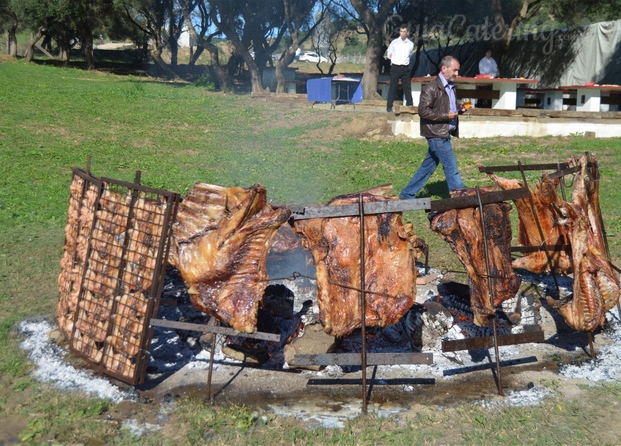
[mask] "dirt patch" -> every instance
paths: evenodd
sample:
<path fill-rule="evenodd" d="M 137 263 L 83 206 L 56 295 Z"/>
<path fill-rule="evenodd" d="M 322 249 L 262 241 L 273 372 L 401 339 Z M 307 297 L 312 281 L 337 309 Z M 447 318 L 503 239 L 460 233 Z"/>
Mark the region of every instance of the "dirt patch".
<path fill-rule="evenodd" d="M 391 127 L 388 121 L 388 115 L 385 113 L 353 113 L 349 112 L 340 117 L 338 125 L 329 127 L 311 132 L 312 137 L 319 139 L 324 138 L 330 140 L 341 139 L 346 137 L 362 139 L 378 137 L 396 139 L 392 132 Z"/>

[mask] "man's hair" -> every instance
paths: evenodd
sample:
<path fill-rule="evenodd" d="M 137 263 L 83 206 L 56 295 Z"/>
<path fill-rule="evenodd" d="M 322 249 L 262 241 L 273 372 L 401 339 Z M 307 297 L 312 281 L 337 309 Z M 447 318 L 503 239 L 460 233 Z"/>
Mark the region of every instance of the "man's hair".
<path fill-rule="evenodd" d="M 408 25 L 404 23 L 405 24 L 401 24 L 399 29 L 401 30 L 402 29 L 407 29 L 409 32 L 409 28 Z"/>
<path fill-rule="evenodd" d="M 450 67 L 452 62 L 454 61 L 458 62 L 458 61 L 455 57 L 448 55 L 446 56 L 444 56 L 441 61 L 441 66 L 444 66 L 448 68 Z"/>

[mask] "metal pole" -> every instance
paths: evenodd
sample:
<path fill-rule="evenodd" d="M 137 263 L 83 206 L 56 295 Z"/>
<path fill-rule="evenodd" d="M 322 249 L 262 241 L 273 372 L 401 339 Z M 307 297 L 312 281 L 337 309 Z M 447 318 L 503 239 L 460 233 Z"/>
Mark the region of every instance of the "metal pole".
<path fill-rule="evenodd" d="M 591 157 L 588 155 L 587 162 L 591 165 L 590 176 L 592 181 L 597 182 L 598 198 L 597 207 L 596 211 L 598 215 L 598 220 L 600 225 L 602 238 L 603 238 L 607 260 L 611 266 L 612 264 L 611 257 L 604 223 L 599 198 L 599 184 L 600 176 L 599 167 L 596 161 L 592 161 Z M 621 317 L 621 303 L 618 299 L 616 307 L 617 306 L 619 317 Z"/>
<path fill-rule="evenodd" d="M 484 214 L 479 187 L 477 185 L 475 188 L 477 199 L 479 203 L 479 209 L 481 221 L 481 228 L 483 237 L 484 249 L 484 255 L 487 273 L 487 277 L 490 300 L 492 308 L 495 308 L 494 304 L 493 285 L 491 274 L 488 250 L 487 236 L 484 223 Z M 495 313 L 492 319 L 493 339 L 496 361 L 496 368 L 498 395 L 504 396 L 502 388 L 502 381 L 497 332 Z"/>
<path fill-rule="evenodd" d="M 593 334 L 590 330 L 588 333 L 587 331 L 591 358 L 594 360 L 596 357 L 593 341 Z"/>
<path fill-rule="evenodd" d="M 215 353 L 215 348 L 217 341 L 217 334 L 212 332 L 212 340 L 210 354 L 209 366 L 208 371 L 207 394 L 207 401 L 211 404 L 213 404 L 212 394 L 211 389 L 212 379 L 213 365 Z M 213 325 L 215 326 L 219 325 L 217 319 L 212 315 L 210 321 L 213 320 Z"/>
<path fill-rule="evenodd" d="M 359 196 L 360 235 L 360 297 L 361 319 L 361 340 L 362 344 L 361 349 L 362 386 L 362 410 L 365 415 L 367 412 L 367 397 L 366 392 L 367 388 L 366 371 L 367 362 L 366 341 L 366 319 L 365 315 L 366 311 L 366 300 L 365 289 L 366 285 L 365 280 L 365 234 L 363 197 L 360 193 Z"/>
<path fill-rule="evenodd" d="M 565 177 L 564 175 L 560 177 L 560 184 L 562 197 L 563 201 L 567 201 L 566 196 L 566 190 Z M 560 173 L 561 169 L 562 171 L 560 163 L 557 163 L 557 169 Z"/>

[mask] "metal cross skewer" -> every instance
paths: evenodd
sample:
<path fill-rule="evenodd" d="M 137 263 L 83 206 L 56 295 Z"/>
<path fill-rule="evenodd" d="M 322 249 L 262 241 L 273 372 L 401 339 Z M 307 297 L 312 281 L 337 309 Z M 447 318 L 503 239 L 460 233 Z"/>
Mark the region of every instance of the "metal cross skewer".
<path fill-rule="evenodd" d="M 492 283 L 490 264 L 488 250 L 487 236 L 484 223 L 484 214 L 479 187 L 477 186 L 475 189 L 478 202 L 479 202 L 479 209 L 481 220 L 481 225 L 484 247 L 484 254 L 487 272 L 488 287 L 490 300 L 492 308 L 494 308 L 493 281 Z M 496 369 L 498 394 L 503 397 L 502 382 L 501 372 L 499 351 L 497 333 L 497 329 L 495 315 L 492 320 L 493 337 L 496 362 Z"/>

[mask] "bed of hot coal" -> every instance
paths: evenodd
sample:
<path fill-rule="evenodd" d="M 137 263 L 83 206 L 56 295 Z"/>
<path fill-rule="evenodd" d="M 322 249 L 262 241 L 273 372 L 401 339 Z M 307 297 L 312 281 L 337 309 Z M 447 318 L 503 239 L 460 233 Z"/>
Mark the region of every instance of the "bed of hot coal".
<path fill-rule="evenodd" d="M 491 329 L 478 327 L 473 323 L 467 286 L 448 279 L 436 271 L 439 279 L 418 288 L 417 304 L 397 323 L 388 327 L 367 329 L 367 351 L 387 354 L 399 352 L 433 352 L 434 364 L 430 366 L 407 365 L 375 366 L 367 372 L 370 385 L 376 385 L 373 400 L 412 401 L 411 391 L 418 393 L 416 399 L 427 404 L 445 405 L 471 400 L 480 400 L 483 395 L 494 395 L 496 391 L 494 349 L 481 349 L 443 354 L 441 347 L 442 339 L 461 339 L 492 335 Z M 268 262 L 269 277 L 281 279 L 267 283 L 262 307 L 259 312 L 258 332 L 281 334 L 281 342 L 259 341 L 247 338 L 219 336 L 214 361 L 216 368 L 230 365 L 246 370 L 254 369 L 271 373 L 274 380 L 282 380 L 284 375 L 303 374 L 310 382 L 320 378 L 333 386 L 309 386 L 300 392 L 293 388 L 283 396 L 274 391 L 262 390 L 260 382 L 252 382 L 252 390 L 244 394 L 243 403 L 262 405 L 282 400 L 289 401 L 307 399 L 325 401 L 326 396 L 333 401 L 359 397 L 360 385 L 341 385 L 360 383 L 360 366 L 329 366 L 321 371 L 311 372 L 290 367 L 285 361 L 284 346 L 316 323 L 317 308 L 315 298 L 314 268 L 305 254 L 299 252 L 296 258 L 270 258 Z M 555 312 L 542 303 L 546 294 L 554 293 L 555 285 L 551 277 L 523 274 L 524 284 L 516 297 L 504 303 L 497 311 L 498 335 L 545 329 L 545 344 L 529 344 L 501 347 L 500 358 L 503 369 L 503 387 L 510 391 L 528 391 L 534 384 L 512 378 L 517 371 L 557 370 L 561 361 L 569 362 L 580 356 L 584 360 L 589 347 L 586 333 L 578 333 L 569 329 Z M 199 360 L 203 373 L 208 363 L 212 337 L 195 332 L 156 327 L 151 347 L 151 358 L 143 391 L 153 389 L 183 368 Z M 158 318 L 202 324 L 206 323 L 209 317 L 193 308 L 179 274 L 173 269 L 168 269 Z M 330 345 L 331 353 L 361 352 L 360 330 Z M 571 290 L 572 279 L 559 278 L 562 293 Z M 205 381 L 201 386 L 177 391 L 205 392 Z M 302 273 L 296 280 L 289 280 L 295 271 Z M 216 396 L 220 386 L 215 385 Z"/>

